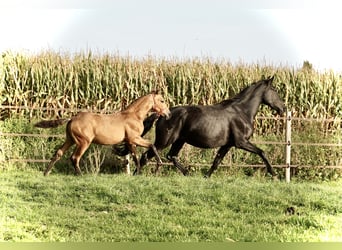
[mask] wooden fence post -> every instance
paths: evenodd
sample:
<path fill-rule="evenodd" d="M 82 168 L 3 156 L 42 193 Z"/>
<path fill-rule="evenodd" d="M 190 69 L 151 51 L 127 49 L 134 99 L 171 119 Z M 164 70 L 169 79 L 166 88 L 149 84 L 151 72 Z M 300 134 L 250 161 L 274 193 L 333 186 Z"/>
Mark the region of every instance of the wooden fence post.
<path fill-rule="evenodd" d="M 286 141 L 285 158 L 286 163 L 285 178 L 287 183 L 291 182 L 290 181 L 290 177 L 291 159 L 291 119 L 292 121 L 291 115 L 291 111 L 287 111 L 286 114 Z"/>

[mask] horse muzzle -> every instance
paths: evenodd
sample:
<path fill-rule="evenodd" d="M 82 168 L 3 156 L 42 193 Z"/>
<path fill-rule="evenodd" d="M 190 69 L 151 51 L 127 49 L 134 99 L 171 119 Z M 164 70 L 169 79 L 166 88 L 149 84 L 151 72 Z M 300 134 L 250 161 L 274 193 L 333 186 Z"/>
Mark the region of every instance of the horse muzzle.
<path fill-rule="evenodd" d="M 283 107 L 279 108 L 277 108 L 277 112 L 279 116 L 281 116 L 285 113 L 287 109 L 285 105 Z"/>
<path fill-rule="evenodd" d="M 171 117 L 171 113 L 169 109 L 168 108 L 163 110 L 162 111 L 160 115 L 165 116 L 167 120 Z"/>

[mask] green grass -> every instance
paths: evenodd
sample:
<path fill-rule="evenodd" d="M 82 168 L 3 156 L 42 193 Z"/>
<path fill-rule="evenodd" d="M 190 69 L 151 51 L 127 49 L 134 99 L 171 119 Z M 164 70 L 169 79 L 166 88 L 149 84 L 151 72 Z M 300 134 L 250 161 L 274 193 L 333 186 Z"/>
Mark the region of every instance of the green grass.
<path fill-rule="evenodd" d="M 174 242 L 223 241 L 293 241 L 297 242 L 316 241 L 342 241 L 342 181 L 317 183 L 303 182 L 293 182 L 289 184 L 282 182 L 275 182 L 262 178 L 247 178 L 224 176 L 215 176 L 207 180 L 199 176 L 185 177 L 178 175 L 163 177 L 143 176 L 135 177 L 123 175 L 87 175 L 80 177 L 52 173 L 49 177 L 43 177 L 41 172 L 31 170 L 26 172 L 20 171 L 5 171 L 0 174 L 0 241 L 127 241 L 170 241 Z M 286 213 L 287 207 L 295 207 L 295 214 Z"/>

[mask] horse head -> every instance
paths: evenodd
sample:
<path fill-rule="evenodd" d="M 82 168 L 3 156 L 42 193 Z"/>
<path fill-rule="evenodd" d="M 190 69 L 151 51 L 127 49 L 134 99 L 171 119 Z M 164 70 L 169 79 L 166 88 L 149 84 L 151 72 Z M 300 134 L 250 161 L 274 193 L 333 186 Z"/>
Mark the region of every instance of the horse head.
<path fill-rule="evenodd" d="M 153 105 L 152 110 L 156 112 L 157 113 L 162 116 L 166 116 L 166 118 L 170 118 L 169 117 L 171 113 L 162 95 L 157 91 L 156 91 L 151 92 L 151 93 L 153 100 Z"/>
<path fill-rule="evenodd" d="M 272 85 L 272 84 L 274 77 L 275 76 L 271 77 L 267 78 L 269 79 L 264 80 L 264 85 L 265 83 L 266 87 L 263 97 L 263 103 L 264 103 L 269 106 L 273 109 L 276 110 L 279 115 L 281 115 L 285 112 L 286 108 L 285 104 L 276 91 Z"/>

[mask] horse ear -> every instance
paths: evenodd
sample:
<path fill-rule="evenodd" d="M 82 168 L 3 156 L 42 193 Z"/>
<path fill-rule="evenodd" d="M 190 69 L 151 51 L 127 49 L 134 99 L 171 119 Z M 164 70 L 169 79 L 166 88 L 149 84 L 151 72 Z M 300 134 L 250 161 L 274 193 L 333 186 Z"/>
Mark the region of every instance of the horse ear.
<path fill-rule="evenodd" d="M 268 77 L 270 78 L 266 79 L 266 84 L 269 86 L 271 86 L 274 79 L 274 76 L 271 76 L 273 77 Z"/>
<path fill-rule="evenodd" d="M 153 91 L 152 89 L 151 94 L 158 95 L 159 94 L 159 90 L 157 89 L 154 90 Z"/>
<path fill-rule="evenodd" d="M 267 79 L 269 84 L 271 84 L 272 83 L 274 79 L 274 75 L 271 77 L 270 77 Z"/>

